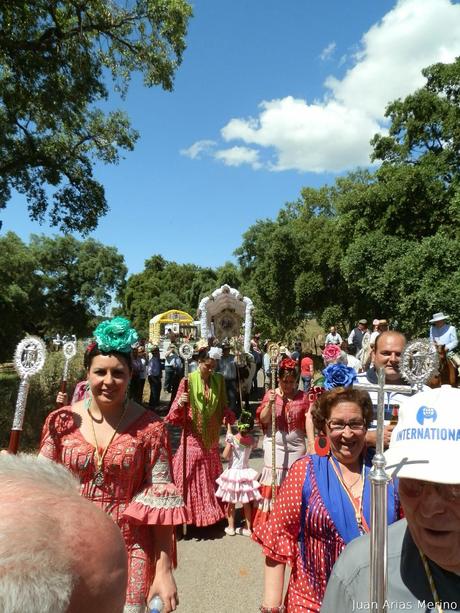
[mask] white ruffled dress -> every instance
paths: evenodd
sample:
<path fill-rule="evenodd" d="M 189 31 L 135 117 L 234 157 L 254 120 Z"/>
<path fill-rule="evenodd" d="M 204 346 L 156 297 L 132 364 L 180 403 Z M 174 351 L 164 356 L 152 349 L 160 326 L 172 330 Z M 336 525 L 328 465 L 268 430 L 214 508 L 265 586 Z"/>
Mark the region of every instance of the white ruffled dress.
<path fill-rule="evenodd" d="M 253 469 L 248 466 L 249 458 L 252 450 L 257 444 L 256 439 L 252 445 L 243 445 L 237 437 L 229 433 L 226 437 L 226 442 L 230 444 L 232 449 L 228 467 L 220 476 L 216 481 L 218 485 L 216 496 L 222 499 L 223 502 L 230 503 L 250 503 L 255 500 L 257 501 L 261 499 L 260 488 L 260 484 L 256 479 L 258 473 Z"/>

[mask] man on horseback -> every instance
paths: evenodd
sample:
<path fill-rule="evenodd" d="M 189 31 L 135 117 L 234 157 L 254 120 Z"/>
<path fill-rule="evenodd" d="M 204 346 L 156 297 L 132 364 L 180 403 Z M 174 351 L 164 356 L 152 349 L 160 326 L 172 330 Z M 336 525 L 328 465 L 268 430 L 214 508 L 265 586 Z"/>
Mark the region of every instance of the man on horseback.
<path fill-rule="evenodd" d="M 449 325 L 446 320 L 450 318 L 442 312 L 435 313 L 430 321 L 430 340 L 434 342 L 436 345 L 445 347 L 446 355 L 460 372 L 460 356 L 454 351 L 457 347 L 458 341 L 456 329 L 453 325 Z"/>

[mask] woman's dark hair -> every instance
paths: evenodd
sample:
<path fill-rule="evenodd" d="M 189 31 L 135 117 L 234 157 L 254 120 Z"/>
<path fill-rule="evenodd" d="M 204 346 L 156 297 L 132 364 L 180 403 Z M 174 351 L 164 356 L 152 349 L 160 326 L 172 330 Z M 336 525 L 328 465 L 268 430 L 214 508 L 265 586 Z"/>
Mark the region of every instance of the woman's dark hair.
<path fill-rule="evenodd" d="M 367 429 L 373 418 L 373 407 L 371 399 L 368 392 L 351 387 L 344 388 L 338 387 L 323 393 L 312 407 L 311 412 L 313 422 L 318 432 L 325 433 L 325 423 L 330 417 L 333 408 L 342 402 L 351 402 L 355 403 L 361 408 L 362 416 L 365 422 Z"/>
<path fill-rule="evenodd" d="M 85 369 L 89 371 L 93 358 L 99 355 L 107 356 L 110 355 L 116 356 L 118 358 L 123 360 L 127 365 L 130 372 L 133 370 L 132 355 L 131 351 L 128 353 L 116 351 L 104 352 L 100 351 L 98 346 L 96 342 L 94 342 L 89 344 L 85 351 L 83 361 Z"/>
<path fill-rule="evenodd" d="M 204 349 L 200 349 L 198 352 L 197 358 L 198 362 L 203 362 L 207 360 L 209 356 L 209 348 L 202 348 Z"/>

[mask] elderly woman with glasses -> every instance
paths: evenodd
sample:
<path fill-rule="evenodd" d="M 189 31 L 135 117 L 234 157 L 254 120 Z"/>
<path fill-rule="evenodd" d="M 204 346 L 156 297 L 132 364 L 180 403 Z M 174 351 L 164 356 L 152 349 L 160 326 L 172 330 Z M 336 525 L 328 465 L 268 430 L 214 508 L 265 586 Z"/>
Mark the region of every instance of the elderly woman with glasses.
<path fill-rule="evenodd" d="M 319 611 L 332 568 L 340 553 L 351 540 L 369 531 L 370 517 L 370 485 L 368 479 L 369 467 L 365 460 L 365 435 L 372 416 L 372 403 L 367 392 L 351 388 L 338 387 L 322 394 L 311 409 L 314 426 L 324 439 L 322 446 L 317 446 L 322 455 L 307 455 L 292 466 L 276 500 L 274 509 L 267 523 L 254 529 L 253 537 L 262 547 L 266 557 L 264 601 L 260 609 L 264 613 Z M 399 505 L 392 482 L 388 491 L 388 524 L 392 523 L 399 518 Z M 292 568 L 284 604 L 282 600 L 286 563 Z"/>

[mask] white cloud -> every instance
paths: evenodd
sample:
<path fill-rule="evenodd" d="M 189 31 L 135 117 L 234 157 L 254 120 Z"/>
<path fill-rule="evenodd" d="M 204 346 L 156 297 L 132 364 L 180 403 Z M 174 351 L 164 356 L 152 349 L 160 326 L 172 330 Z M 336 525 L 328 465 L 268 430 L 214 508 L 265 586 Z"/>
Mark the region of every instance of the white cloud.
<path fill-rule="evenodd" d="M 228 166 L 240 166 L 244 164 L 249 164 L 255 169 L 259 169 L 261 165 L 258 159 L 259 154 L 257 150 L 245 147 L 235 146 L 234 147 L 217 151 L 213 154 L 215 158 L 221 161 Z"/>
<path fill-rule="evenodd" d="M 331 58 L 336 48 L 336 44 L 335 42 L 331 42 L 330 44 L 325 47 L 322 51 L 320 55 L 320 59 L 324 61 Z"/>
<path fill-rule="evenodd" d="M 227 161 L 247 158 L 244 163 L 250 163 L 254 168 L 260 167 L 262 150 L 267 149 L 274 162 L 263 164 L 272 171 L 295 170 L 303 172 L 338 172 L 361 165 L 368 165 L 371 151 L 369 141 L 376 132 L 385 132 L 384 112 L 388 103 L 397 98 L 402 98 L 423 85 L 422 68 L 437 62 L 450 62 L 460 55 L 460 5 L 448 0 L 399 0 L 394 8 L 364 34 L 358 52 L 352 56 L 354 63 L 341 80 L 331 75 L 325 81 L 326 92 L 322 100 L 311 102 L 289 96 L 279 99 L 261 102 L 257 117 L 231 119 L 221 130 L 221 136 L 226 142 L 241 141 L 249 147 L 236 147 L 214 156 Z M 328 45 L 322 55 L 330 48 L 331 54 L 335 49 Z"/>
<path fill-rule="evenodd" d="M 214 140 L 200 140 L 191 145 L 189 148 L 180 150 L 180 154 L 193 159 L 200 159 L 202 153 L 209 153 L 212 148 L 217 144 Z"/>

